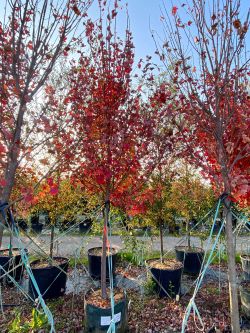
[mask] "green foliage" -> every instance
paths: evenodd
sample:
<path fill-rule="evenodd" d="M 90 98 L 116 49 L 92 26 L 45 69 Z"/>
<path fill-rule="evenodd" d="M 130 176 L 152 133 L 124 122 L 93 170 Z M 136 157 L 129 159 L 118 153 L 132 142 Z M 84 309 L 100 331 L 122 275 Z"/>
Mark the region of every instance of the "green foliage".
<path fill-rule="evenodd" d="M 124 249 L 120 254 L 121 258 L 122 259 L 130 262 L 134 264 L 139 266 L 144 265 L 144 262 L 147 256 L 147 254 L 151 252 L 151 240 L 143 240 L 139 239 L 131 233 L 132 234 L 126 235 L 123 237 Z"/>
<path fill-rule="evenodd" d="M 88 264 L 88 259 L 86 255 L 85 256 L 81 256 L 80 258 L 71 257 L 69 261 L 69 266 L 72 268 L 76 267 L 75 266 L 75 265 L 78 266 L 80 265 L 81 267 L 82 265 L 87 266 Z"/>
<path fill-rule="evenodd" d="M 144 295 L 147 296 L 157 296 L 156 289 L 156 282 L 152 279 L 151 278 L 147 280 L 143 285 Z"/>
<path fill-rule="evenodd" d="M 203 179 L 198 175 L 196 170 L 192 170 L 191 167 L 179 161 L 176 166 L 176 170 L 172 173 L 166 171 L 164 175 L 160 173 L 152 176 L 148 184 L 148 188 L 144 190 L 146 194 L 144 199 L 146 200 L 147 210 L 145 214 L 137 216 L 137 220 L 133 217 L 134 225 L 135 227 L 140 221 L 139 225 L 152 225 L 159 229 L 159 225 L 167 226 L 174 231 L 176 226 L 176 218 L 181 218 L 188 222 L 193 219 L 198 221 L 214 206 L 215 198 L 211 186 L 205 183 Z M 188 228 L 188 223 L 186 223 L 186 227 Z"/>
<path fill-rule="evenodd" d="M 170 280 L 169 284 L 168 289 L 167 291 L 169 295 L 171 298 L 175 298 L 174 286 Z"/>
<path fill-rule="evenodd" d="M 58 194 L 51 194 L 51 188 L 46 181 L 42 182 L 38 188 L 37 187 L 34 203 L 30 209 L 31 215 L 37 215 L 43 212 L 44 213 L 48 214 L 51 224 L 65 224 L 69 222 L 75 222 L 78 215 L 89 215 L 94 210 L 95 210 L 98 204 L 97 198 L 94 195 L 90 195 L 81 185 L 77 184 L 73 185 L 69 179 L 60 179 L 60 176 L 57 183 L 56 181 L 55 185 L 58 186 Z"/>
<path fill-rule="evenodd" d="M 192 219 L 196 219 L 198 221 L 214 206 L 215 198 L 211 187 L 202 180 L 196 172 L 186 165 L 179 169 L 180 176 L 173 182 L 170 206 L 178 212 L 178 216 L 183 217 L 188 221 Z"/>
<path fill-rule="evenodd" d="M 26 333 L 33 332 L 36 330 L 48 328 L 48 320 L 45 314 L 38 311 L 37 309 L 33 308 L 32 311 L 32 317 L 30 321 L 26 321 L 23 325 L 21 319 L 21 312 L 18 312 L 15 319 L 14 320 L 11 324 L 9 328 L 9 333 Z"/>
<path fill-rule="evenodd" d="M 212 264 L 227 264 L 228 262 L 228 257 L 226 252 L 222 252 L 220 256 L 218 255 L 213 259 Z M 236 253 L 235 258 L 235 262 L 238 264 L 242 263 L 241 262 L 240 254 L 238 253 Z M 209 254 L 209 252 L 207 256 L 208 258 Z"/>
<path fill-rule="evenodd" d="M 146 219 L 150 225 L 155 225 L 158 229 L 160 225 L 174 225 L 174 217 L 176 213 L 176 209 L 170 206 L 172 192 L 172 188 L 173 178 L 167 176 L 163 177 L 162 175 L 159 176 L 153 176 L 150 185 L 154 192 L 154 199 L 153 203 L 149 205 L 148 210 L 146 215 Z"/>

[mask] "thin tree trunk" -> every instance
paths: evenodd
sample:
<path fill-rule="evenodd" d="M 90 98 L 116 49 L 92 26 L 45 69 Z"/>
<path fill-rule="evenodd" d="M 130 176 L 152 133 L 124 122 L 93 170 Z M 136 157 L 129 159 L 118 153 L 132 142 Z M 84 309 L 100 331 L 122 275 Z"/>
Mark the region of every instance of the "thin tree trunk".
<path fill-rule="evenodd" d="M 187 233 L 188 243 L 188 247 L 190 250 L 191 246 L 191 238 L 189 230 Z"/>
<path fill-rule="evenodd" d="M 159 229 L 160 231 L 160 254 L 161 264 L 163 261 L 163 253 L 164 255 L 163 251 L 164 253 L 163 244 L 163 234 L 162 225 L 162 221 L 160 221 Z"/>
<path fill-rule="evenodd" d="M 3 188 L 1 200 L 4 204 L 4 202 L 9 202 L 9 201 L 14 184 L 15 176 L 18 165 L 19 150 L 20 148 L 18 142 L 20 142 L 24 113 L 26 109 L 26 105 L 24 101 L 22 100 L 21 99 L 20 104 L 16 125 L 13 139 L 12 144 L 7 157 L 7 164 L 5 170 L 5 175 L 4 175 L 7 185 Z M 1 248 L 4 227 L 0 224 L 0 246 Z"/>
<path fill-rule="evenodd" d="M 233 235 L 232 220 L 232 216 L 231 205 L 230 200 L 226 198 L 225 201 L 224 212 L 226 219 L 226 242 L 227 246 L 228 264 L 228 279 L 229 287 L 230 307 L 231 325 L 232 333 L 240 333 L 239 316 L 239 307 L 238 300 L 237 281 L 236 271 L 235 256 L 235 244 Z"/>
<path fill-rule="evenodd" d="M 17 156 L 15 153 L 13 157 L 16 160 L 11 163 L 9 163 L 9 167 L 7 167 L 7 170 L 5 174 L 5 177 L 7 185 L 4 187 L 1 199 L 2 203 L 6 203 L 9 202 L 10 197 L 12 189 L 14 185 L 14 182 L 17 165 Z M 3 217 L 1 215 L 0 217 L 0 223 L 1 221 L 0 228 L 0 249 L 2 245 L 3 232 L 4 230 L 5 221 Z"/>
<path fill-rule="evenodd" d="M 0 224 L 1 222 L 0 227 L 0 250 L 2 246 L 2 242 L 4 227 L 5 221 L 2 215 L 0 215 Z"/>
<path fill-rule="evenodd" d="M 103 211 L 104 219 L 103 238 L 102 250 L 101 267 L 101 294 L 103 299 L 106 299 L 107 297 L 106 278 L 106 268 L 107 248 L 107 234 L 109 217 L 110 205 L 109 199 L 108 198 L 105 202 L 104 210 Z"/>
<path fill-rule="evenodd" d="M 51 232 L 50 247 L 50 257 L 52 260 L 53 256 L 54 242 L 55 227 L 54 222 L 51 227 Z"/>

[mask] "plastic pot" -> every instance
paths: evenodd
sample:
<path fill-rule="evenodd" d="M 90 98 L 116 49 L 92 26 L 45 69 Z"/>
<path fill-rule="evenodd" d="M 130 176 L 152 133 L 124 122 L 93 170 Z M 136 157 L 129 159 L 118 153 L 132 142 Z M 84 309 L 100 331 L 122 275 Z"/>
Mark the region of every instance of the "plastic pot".
<path fill-rule="evenodd" d="M 41 233 L 43 229 L 43 224 L 41 223 L 37 223 L 39 224 L 32 224 L 31 227 L 32 231 L 36 233 Z"/>
<path fill-rule="evenodd" d="M 102 251 L 102 247 L 96 247 L 88 250 L 88 261 L 89 273 L 92 278 L 99 280 L 101 279 L 101 255 L 98 253 L 99 254 L 95 254 Z M 111 252 L 112 266 L 112 273 L 114 277 L 115 272 L 117 257 L 117 253 L 116 251 L 113 247 Z M 109 272 L 108 259 L 108 255 L 106 258 L 106 279 L 109 280 Z"/>
<path fill-rule="evenodd" d="M 154 267 L 154 262 L 161 260 L 157 258 L 158 259 L 152 259 L 146 260 L 146 264 L 148 267 L 152 275 L 153 279 L 156 283 L 156 288 L 158 293 L 160 297 L 164 297 L 167 296 L 171 298 L 173 298 L 178 294 L 180 293 L 181 282 L 181 278 L 183 266 L 180 262 L 179 267 L 175 269 L 171 269 L 157 268 Z"/>
<path fill-rule="evenodd" d="M 4 268 L 2 269 L 0 268 L 0 280 L 1 282 L 6 281 L 9 285 L 13 284 L 13 283 L 10 278 L 7 277 L 9 276 L 4 276 L 2 279 L 1 276 L 5 274 L 4 270 L 9 272 L 9 274 L 16 282 L 20 282 L 23 276 L 24 269 L 24 265 L 20 263 L 22 263 L 22 259 L 20 254 L 14 254 L 13 256 L 6 255 L 6 251 L 8 253 L 9 249 L 2 249 L 4 250 L 0 250 L 0 265 Z M 19 248 L 14 248 L 11 250 L 15 253 L 15 252 L 19 252 Z M 25 249 L 26 253 L 27 252 L 29 250 Z"/>
<path fill-rule="evenodd" d="M 39 215 L 33 215 L 35 216 L 31 216 L 30 219 L 30 223 L 33 224 L 39 224 Z"/>
<path fill-rule="evenodd" d="M 221 228 L 221 226 L 223 222 L 221 219 L 217 219 L 215 222 L 213 232 L 213 234 L 218 234 L 218 233 Z M 222 234 L 225 230 L 225 226 L 223 226 L 222 230 Z"/>
<path fill-rule="evenodd" d="M 16 222 L 19 228 L 24 231 L 27 231 L 28 227 L 28 226 L 27 222 L 23 219 L 17 219 Z"/>
<path fill-rule="evenodd" d="M 180 226 L 176 225 L 170 225 L 169 227 L 168 225 L 169 233 L 170 234 L 179 234 L 180 230 Z"/>
<path fill-rule="evenodd" d="M 243 312 L 245 313 L 246 317 L 250 318 L 250 281 L 243 281 L 240 285 L 239 289 L 240 291 L 240 296 L 242 307 Z"/>
<path fill-rule="evenodd" d="M 204 257 L 204 251 L 202 248 L 194 247 L 189 248 L 188 246 L 177 246 L 176 248 L 175 246 L 176 259 L 184 264 L 184 272 L 190 274 L 198 275 L 200 273 L 201 267 Z"/>
<path fill-rule="evenodd" d="M 112 312 L 111 308 L 100 308 L 96 306 L 89 304 L 85 301 L 85 326 L 86 332 L 97 333 L 103 332 L 107 332 L 108 328 L 109 328 L 112 316 Z M 126 297 L 122 300 L 117 302 L 114 307 L 114 311 L 115 333 L 123 333 L 128 332 L 128 303 Z"/>
<path fill-rule="evenodd" d="M 9 270 L 9 260 L 12 258 L 8 256 L 3 256 L 2 253 L 4 250 L 1 250 L 0 253 L 0 264 L 2 267 L 0 269 L 0 281 L 1 283 L 5 281 L 6 281 L 6 277 L 1 277 L 6 273 L 4 272 Z"/>
<path fill-rule="evenodd" d="M 36 260 L 31 262 L 30 266 L 40 291 L 40 292 L 44 299 L 57 298 L 64 295 L 66 288 L 67 276 L 67 272 L 69 264 L 69 259 L 62 257 L 54 257 L 53 259 L 54 261 L 58 260 L 58 264 L 49 266 L 49 264 L 45 267 L 35 267 L 34 265 L 38 264 L 41 260 Z M 34 300 L 38 295 L 36 290 L 31 279 L 29 279 L 29 294 Z"/>
<path fill-rule="evenodd" d="M 85 220 L 79 224 L 79 232 L 81 233 L 85 233 L 90 230 L 90 229 L 92 225 L 92 221 L 91 219 L 87 219 Z"/>
<path fill-rule="evenodd" d="M 249 280 L 250 280 L 250 256 L 248 255 L 242 255 L 240 256 L 241 260 L 242 267 L 244 278 L 244 279 Z"/>

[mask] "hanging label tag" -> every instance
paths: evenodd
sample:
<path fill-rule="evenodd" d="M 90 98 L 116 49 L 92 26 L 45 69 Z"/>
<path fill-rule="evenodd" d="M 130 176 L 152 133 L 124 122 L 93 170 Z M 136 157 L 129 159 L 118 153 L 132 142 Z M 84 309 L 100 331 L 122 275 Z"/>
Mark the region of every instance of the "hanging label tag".
<path fill-rule="evenodd" d="M 105 316 L 101 317 L 101 326 L 109 326 L 111 322 L 111 316 Z M 116 323 L 120 322 L 121 318 L 121 312 L 114 315 L 114 322 Z"/>

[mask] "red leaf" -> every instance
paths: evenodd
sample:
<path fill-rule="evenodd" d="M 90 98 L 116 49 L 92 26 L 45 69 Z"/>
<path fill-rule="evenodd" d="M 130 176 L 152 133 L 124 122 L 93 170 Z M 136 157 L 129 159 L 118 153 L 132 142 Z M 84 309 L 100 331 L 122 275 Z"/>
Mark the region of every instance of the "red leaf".
<path fill-rule="evenodd" d="M 57 195 L 59 190 L 57 186 L 55 184 L 52 188 L 51 186 L 50 193 L 52 195 Z"/>
<path fill-rule="evenodd" d="M 53 178 L 48 178 L 47 181 L 48 185 L 51 186 L 53 185 Z"/>
<path fill-rule="evenodd" d="M 75 4 L 72 8 L 75 13 L 75 14 L 79 16 L 81 13 L 77 6 Z"/>
<path fill-rule="evenodd" d="M 4 187 L 8 184 L 7 183 L 5 179 L 1 179 L 0 182 L 0 186 Z"/>
<path fill-rule="evenodd" d="M 173 6 L 172 9 L 172 15 L 176 15 L 178 8 L 179 7 Z"/>

